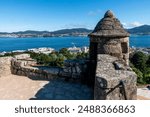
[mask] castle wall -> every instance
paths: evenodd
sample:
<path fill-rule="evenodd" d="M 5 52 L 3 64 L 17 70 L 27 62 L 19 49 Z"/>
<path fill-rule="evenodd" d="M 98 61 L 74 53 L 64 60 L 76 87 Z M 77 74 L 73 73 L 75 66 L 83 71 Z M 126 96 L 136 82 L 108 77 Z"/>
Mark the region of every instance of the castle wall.
<path fill-rule="evenodd" d="M 32 67 L 28 65 L 28 61 L 18 60 L 14 58 L 13 58 L 11 62 L 11 70 L 12 74 L 23 76 L 26 76 L 33 79 L 53 79 L 58 77 L 62 77 L 68 79 L 79 79 L 83 78 L 85 71 L 85 70 L 87 67 L 85 62 L 84 61 L 80 62 L 82 61 L 75 61 L 65 62 L 65 64 L 63 68 L 55 67 L 46 67 L 42 66 Z M 30 60 L 30 64 L 32 64 L 31 62 Z M 34 61 L 33 62 L 34 64 Z"/>

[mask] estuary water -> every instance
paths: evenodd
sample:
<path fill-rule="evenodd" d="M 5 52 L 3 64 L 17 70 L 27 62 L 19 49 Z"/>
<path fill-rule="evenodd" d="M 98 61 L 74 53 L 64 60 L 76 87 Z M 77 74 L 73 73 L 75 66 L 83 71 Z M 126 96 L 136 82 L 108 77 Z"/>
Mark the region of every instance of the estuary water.
<path fill-rule="evenodd" d="M 0 52 L 6 51 L 7 52 L 17 50 L 25 50 L 33 48 L 48 47 L 54 48 L 54 49 L 58 50 L 62 48 L 66 48 L 71 47 L 75 45 L 77 47 L 89 46 L 89 38 L 87 37 L 50 37 L 44 38 L 42 37 L 38 38 L 40 37 L 36 38 L 0 38 Z M 130 39 L 130 47 L 134 46 L 135 47 L 150 47 L 150 36 L 131 36 Z"/>

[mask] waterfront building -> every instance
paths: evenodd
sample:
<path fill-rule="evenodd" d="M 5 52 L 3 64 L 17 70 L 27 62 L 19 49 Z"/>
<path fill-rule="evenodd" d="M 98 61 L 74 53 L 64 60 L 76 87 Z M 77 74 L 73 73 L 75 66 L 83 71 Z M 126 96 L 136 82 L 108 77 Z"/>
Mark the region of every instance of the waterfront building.
<path fill-rule="evenodd" d="M 52 48 L 47 48 L 43 47 L 41 48 L 36 48 L 28 49 L 29 52 L 39 53 L 48 54 L 53 53 L 51 52 L 56 51 Z"/>

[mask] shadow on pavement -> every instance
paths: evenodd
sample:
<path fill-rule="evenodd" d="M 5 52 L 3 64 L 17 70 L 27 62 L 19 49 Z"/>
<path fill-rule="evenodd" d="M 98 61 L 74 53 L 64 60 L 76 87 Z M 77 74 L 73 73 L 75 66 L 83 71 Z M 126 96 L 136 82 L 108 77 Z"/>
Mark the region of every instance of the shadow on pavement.
<path fill-rule="evenodd" d="M 93 90 L 87 86 L 82 84 L 78 82 L 70 81 L 66 81 L 63 79 L 59 78 L 51 81 L 49 81 L 49 83 L 44 86 L 36 93 L 34 97 L 30 98 L 30 100 L 92 100 L 93 98 Z"/>

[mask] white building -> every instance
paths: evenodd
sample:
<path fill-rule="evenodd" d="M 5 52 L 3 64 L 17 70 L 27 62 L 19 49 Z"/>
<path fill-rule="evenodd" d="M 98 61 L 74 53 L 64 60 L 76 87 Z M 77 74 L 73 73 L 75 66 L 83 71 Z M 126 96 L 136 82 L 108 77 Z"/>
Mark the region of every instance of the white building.
<path fill-rule="evenodd" d="M 81 51 L 85 53 L 89 52 L 89 47 L 87 47 L 85 46 L 81 48 Z"/>
<path fill-rule="evenodd" d="M 68 51 L 72 52 L 70 53 L 75 53 L 82 52 L 81 49 L 82 48 L 78 48 L 74 46 L 75 47 L 73 47 L 68 48 Z"/>
<path fill-rule="evenodd" d="M 49 54 L 53 52 L 55 50 L 52 48 L 47 48 L 43 47 L 41 48 L 36 48 L 28 49 L 29 52 L 41 53 L 45 54 Z"/>
<path fill-rule="evenodd" d="M 75 47 L 76 46 L 68 48 L 68 50 L 72 53 L 85 52 L 86 54 L 89 50 L 89 48 L 85 46 L 81 48 Z"/>
<path fill-rule="evenodd" d="M 2 54 L 2 56 L 6 54 L 7 52 L 4 51 L 0 53 L 1 56 Z"/>

